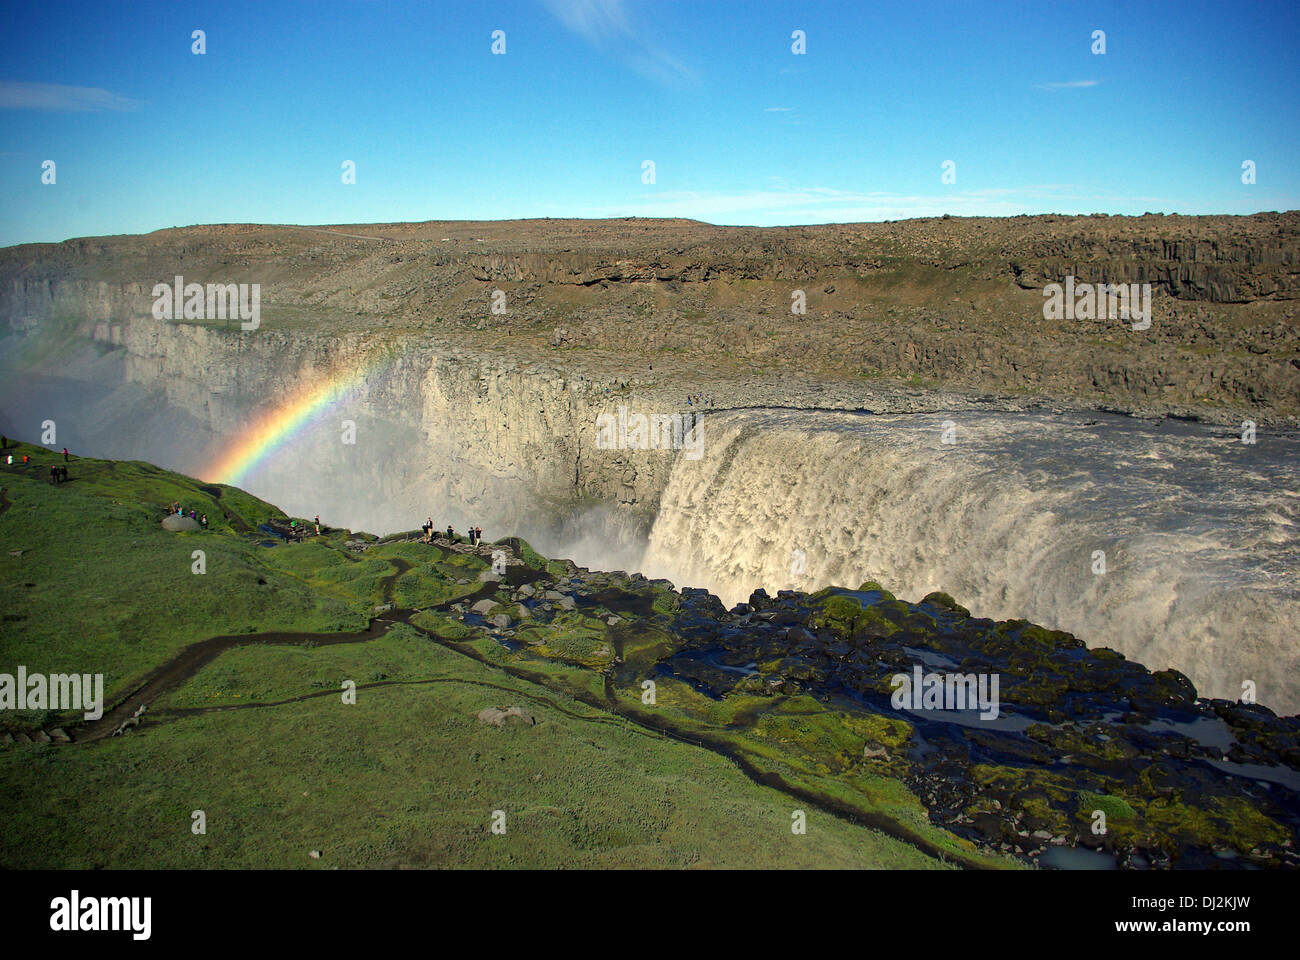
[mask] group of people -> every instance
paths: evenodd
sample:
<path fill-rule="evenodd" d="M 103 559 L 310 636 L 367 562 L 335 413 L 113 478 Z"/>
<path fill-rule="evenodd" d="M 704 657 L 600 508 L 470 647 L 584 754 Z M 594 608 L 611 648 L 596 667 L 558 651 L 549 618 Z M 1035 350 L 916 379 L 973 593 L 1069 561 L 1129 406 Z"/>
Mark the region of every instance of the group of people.
<path fill-rule="evenodd" d="M 0 435 L 0 451 L 7 450 L 9 444 L 7 436 Z M 13 465 L 15 461 L 13 454 L 6 455 L 6 465 Z M 21 463 L 25 465 L 30 463 L 30 456 L 24 453 L 21 457 Z M 65 449 L 65 460 L 66 458 L 66 447 Z"/>
<path fill-rule="evenodd" d="M 467 532 L 466 537 L 467 541 L 471 546 L 475 546 L 483 540 L 481 527 L 471 527 Z M 421 526 L 425 542 L 431 542 L 434 536 L 434 526 L 431 516 Z M 452 542 L 457 542 L 457 536 L 453 526 L 449 524 L 445 531 L 447 539 Z"/>
<path fill-rule="evenodd" d="M 711 396 L 706 398 L 703 394 L 694 394 L 687 397 L 687 405 L 690 406 L 698 405 L 702 406 L 707 405 L 712 407 L 715 399 Z"/>
<path fill-rule="evenodd" d="M 55 485 L 69 480 L 67 467 L 50 466 L 50 482 Z M 8 450 L 9 445 L 8 436 L 0 435 L 0 451 Z M 31 465 L 31 459 L 30 454 L 22 454 L 20 461 L 22 465 Z M 11 454 L 5 454 L 5 464 L 11 466 L 15 464 L 15 456 Z M 62 450 L 62 455 L 65 463 L 70 462 L 70 455 L 68 450 L 65 446 Z"/>
<path fill-rule="evenodd" d="M 197 515 L 194 509 L 189 510 L 187 515 L 180 502 L 174 502 L 171 507 L 171 510 L 175 515 L 183 517 L 187 516 L 191 519 L 199 523 L 203 529 L 208 529 L 208 519 L 205 513 L 201 515 Z"/>

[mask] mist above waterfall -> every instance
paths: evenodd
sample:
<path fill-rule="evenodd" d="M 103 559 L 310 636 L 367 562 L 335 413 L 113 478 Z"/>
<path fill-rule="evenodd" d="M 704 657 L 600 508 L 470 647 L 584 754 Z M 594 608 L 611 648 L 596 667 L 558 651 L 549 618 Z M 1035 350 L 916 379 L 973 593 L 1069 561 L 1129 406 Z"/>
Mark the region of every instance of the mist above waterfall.
<path fill-rule="evenodd" d="M 814 590 L 830 584 L 853 587 L 871 578 L 908 600 L 942 589 L 981 617 L 1024 618 L 1073 633 L 1092 646 L 1110 646 L 1154 669 L 1175 667 L 1190 676 L 1202 695 L 1238 699 L 1247 680 L 1255 683 L 1259 701 L 1288 713 L 1300 708 L 1300 659 L 1293 648 L 1300 602 L 1300 542 L 1295 534 L 1300 502 L 1290 471 L 1300 452 L 1300 441 L 1272 435 L 1252 447 L 1230 432 L 1171 422 L 1152 425 L 1117 417 L 953 414 L 906 417 L 772 412 L 716 415 L 707 419 L 708 445 L 700 461 L 676 461 L 641 569 L 683 585 L 706 587 L 733 605 L 758 587 Z"/>
<path fill-rule="evenodd" d="M 612 504 L 557 502 L 540 495 L 536 489 L 515 476 L 498 477 L 471 461 L 444 438 L 425 436 L 415 429 L 358 416 L 356 444 L 342 444 L 334 419 L 320 421 L 248 475 L 240 486 L 300 517 L 319 514 L 327 524 L 382 535 L 414 530 L 428 517 L 439 530 L 450 524 L 461 533 L 473 525 L 481 527 L 488 540 L 507 535 L 522 536 L 544 555 L 569 558 L 594 569 L 637 569 L 645 550 L 648 535 L 644 525 Z"/>

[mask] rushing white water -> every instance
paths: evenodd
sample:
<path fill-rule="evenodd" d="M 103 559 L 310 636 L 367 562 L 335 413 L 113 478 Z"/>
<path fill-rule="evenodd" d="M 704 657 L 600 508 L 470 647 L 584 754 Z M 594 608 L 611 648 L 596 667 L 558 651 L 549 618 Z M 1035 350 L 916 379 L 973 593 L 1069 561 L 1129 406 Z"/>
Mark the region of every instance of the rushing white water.
<path fill-rule="evenodd" d="M 851 587 L 872 578 L 907 600 L 943 589 L 979 616 L 1027 619 L 1071 632 L 1092 646 L 1111 646 L 1154 670 L 1173 666 L 1190 676 L 1202 696 L 1239 698 L 1247 681 L 1255 683 L 1257 700 L 1284 714 L 1300 710 L 1300 661 L 1296 641 L 1300 594 L 1300 494 L 1294 474 L 1300 440 L 1261 433 L 1253 446 L 1228 431 L 1169 421 L 1151 425 L 1119 417 L 995 414 L 884 416 L 791 412 L 717 414 L 704 420 L 705 452 L 699 460 L 677 460 L 641 567 L 646 574 L 710 589 L 729 604 L 745 600 L 752 589 Z M 943 443 L 943 421 L 952 422 L 951 443 Z"/>

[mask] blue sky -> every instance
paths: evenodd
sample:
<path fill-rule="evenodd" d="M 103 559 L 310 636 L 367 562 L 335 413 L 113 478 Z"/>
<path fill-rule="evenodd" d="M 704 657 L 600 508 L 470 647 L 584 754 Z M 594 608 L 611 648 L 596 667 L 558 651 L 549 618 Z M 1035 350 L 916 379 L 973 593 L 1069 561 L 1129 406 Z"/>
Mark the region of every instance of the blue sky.
<path fill-rule="evenodd" d="M 0 54 L 0 245 L 213 222 L 336 223 L 531 217 L 686 216 L 717 223 L 761 225 L 1018 213 L 1247 213 L 1300 207 L 1297 70 L 1300 22 L 1292 2 L 732 2 L 724 0 L 518 0 L 514 2 L 312 2 L 297 3 L 57 2 L 11 5 Z M 206 54 L 190 52 L 195 28 L 206 31 Z M 1256 184 L 1241 183 L 1242 161 L 1256 162 Z M 1105 30 L 1106 54 L 1092 54 L 1092 32 Z M 54 185 L 41 184 L 44 160 L 56 161 Z M 494 30 L 505 31 L 505 55 L 491 53 Z M 356 184 L 340 182 L 345 160 L 356 164 Z M 791 52 L 795 29 L 806 34 L 806 54 Z M 645 159 L 655 163 L 655 184 L 642 183 Z M 940 182 L 948 160 L 955 164 L 955 183 Z"/>

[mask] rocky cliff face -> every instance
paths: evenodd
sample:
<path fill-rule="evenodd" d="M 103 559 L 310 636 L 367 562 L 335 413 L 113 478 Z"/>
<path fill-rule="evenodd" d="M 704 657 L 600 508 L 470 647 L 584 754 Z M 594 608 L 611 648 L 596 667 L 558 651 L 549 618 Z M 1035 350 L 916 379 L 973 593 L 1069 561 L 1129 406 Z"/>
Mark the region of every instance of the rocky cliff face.
<path fill-rule="evenodd" d="M 1300 299 L 1300 263 L 1295 232 L 1281 227 L 1274 234 L 1229 236 L 1225 238 L 1123 240 L 1097 237 L 1040 241 L 1032 244 L 1026 258 L 1013 260 L 1010 265 L 1021 287 L 1039 289 L 1046 280 L 1062 280 L 1067 275 L 1098 277 L 1102 281 L 1125 283 L 1151 283 L 1177 299 L 1241 304 L 1264 299 Z"/>
<path fill-rule="evenodd" d="M 284 497 L 290 509 L 314 512 L 323 500 L 371 501 L 371 507 L 347 511 L 372 529 L 410 529 L 429 512 L 463 527 L 488 515 L 495 524 L 555 536 L 588 503 L 622 504 L 632 528 L 643 529 L 652 517 L 672 456 L 656 451 L 607 451 L 595 447 L 597 415 L 614 409 L 619 397 L 604 380 L 568 379 L 555 371 L 501 357 L 447 348 L 420 337 L 382 338 L 361 334 L 326 335 L 267 330 L 236 334 L 217 328 L 164 321 L 138 315 L 124 322 L 93 318 L 112 315 L 114 303 L 134 307 L 135 290 L 60 285 L 27 300 L 53 314 L 93 295 L 92 320 L 77 326 L 77 337 L 121 356 L 119 363 L 107 368 L 122 381 L 95 384 L 102 388 L 128 387 L 203 426 L 208 442 L 188 436 L 174 448 L 170 465 L 197 471 L 219 451 L 249 434 L 261 418 L 319 382 L 351 379 L 349 371 L 362 371 L 340 401 L 291 445 L 289 461 L 269 467 L 256 486 Z M 345 418 L 358 423 L 356 445 L 342 445 L 340 426 Z M 79 347 L 69 345 L 41 367 L 53 374 Z M 21 328 L 34 339 L 42 333 L 40 317 Z M 75 422 L 80 414 L 70 411 L 61 418 Z"/>
<path fill-rule="evenodd" d="M 428 513 L 430 497 L 511 520 L 570 518 L 585 503 L 614 504 L 641 526 L 652 516 L 672 459 L 671 451 L 598 450 L 595 418 L 624 404 L 634 413 L 659 414 L 753 406 L 902 410 L 1045 404 L 1264 422 L 1300 415 L 1300 338 L 1293 313 L 1300 292 L 1300 212 L 1243 217 L 1051 217 L 935 220 L 772 229 L 714 227 L 687 221 L 528 221 L 307 228 L 221 225 L 0 249 L 0 364 L 92 379 L 99 390 L 128 387 L 184 418 L 170 465 L 189 470 L 305 386 L 352 369 L 367 371 L 346 399 L 374 447 L 339 452 L 335 424 L 319 424 L 300 461 L 342 486 L 347 475 L 363 475 L 397 516 Z M 262 326 L 249 333 L 223 322 L 169 323 L 151 318 L 153 286 L 179 275 L 188 282 L 258 283 L 262 294 Z M 1071 274 L 1082 282 L 1150 282 L 1155 289 L 1152 327 L 1138 333 L 1113 320 L 1044 320 L 1041 286 Z M 73 343 L 92 343 L 121 362 L 68 365 Z M 258 491 L 294 509 L 292 480 Z M 807 311 L 790 311 L 800 295 Z"/>

